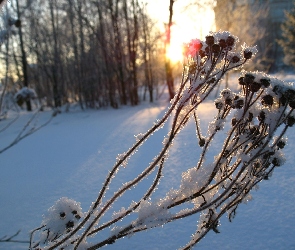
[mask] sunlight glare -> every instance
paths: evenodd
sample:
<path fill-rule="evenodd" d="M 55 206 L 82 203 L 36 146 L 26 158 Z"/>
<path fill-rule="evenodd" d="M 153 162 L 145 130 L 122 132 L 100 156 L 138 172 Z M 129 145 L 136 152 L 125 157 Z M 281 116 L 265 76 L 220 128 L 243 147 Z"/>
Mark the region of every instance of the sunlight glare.
<path fill-rule="evenodd" d="M 183 55 L 182 51 L 184 43 L 189 43 L 191 39 L 199 38 L 199 39 L 203 40 L 207 34 L 215 29 L 214 12 L 213 10 L 209 8 L 198 11 L 197 7 L 190 7 L 184 11 L 185 5 L 186 7 L 189 1 L 176 1 L 174 5 L 173 24 L 171 28 L 171 43 L 168 49 L 167 55 L 173 63 L 183 60 Z M 150 0 L 148 3 L 148 7 L 151 17 L 156 19 L 160 25 L 160 29 L 164 32 L 164 23 L 167 24 L 169 15 L 168 6 L 169 8 L 169 1 Z"/>

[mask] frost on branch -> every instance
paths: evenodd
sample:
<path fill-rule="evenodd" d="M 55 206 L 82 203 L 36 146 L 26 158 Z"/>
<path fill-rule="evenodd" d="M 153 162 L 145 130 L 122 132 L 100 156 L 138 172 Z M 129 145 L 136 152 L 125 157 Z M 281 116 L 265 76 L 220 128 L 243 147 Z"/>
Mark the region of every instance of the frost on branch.
<path fill-rule="evenodd" d="M 44 242 L 46 249 L 61 249 L 65 247 L 95 249 L 114 243 L 121 238 L 193 215 L 198 216 L 198 225 L 191 238 L 183 249 L 189 249 L 201 240 L 210 230 L 219 233 L 219 219 L 227 213 L 230 221 L 235 217 L 239 204 L 251 200 L 251 190 L 255 188 L 260 181 L 269 179 L 276 167 L 280 167 L 285 163 L 284 150 L 287 144 L 286 131 L 295 124 L 295 91 L 293 84 L 284 82 L 260 72 L 249 72 L 241 71 L 240 77 L 236 80 L 236 88 L 222 90 L 219 97 L 210 103 L 215 109 L 213 120 L 209 123 L 207 132 L 201 131 L 202 120 L 198 112 L 199 106 L 207 99 L 228 71 L 242 68 L 257 52 L 256 47 L 242 46 L 240 50 L 237 45 L 238 38 L 227 32 L 209 33 L 203 42 L 196 38 L 186 45 L 186 58 L 181 82 L 177 93 L 163 117 L 155 122 L 146 133 L 137 135 L 135 144 L 126 152 L 118 155 L 116 163 L 109 172 L 91 207 L 80 220 L 75 220 L 73 227 L 68 227 L 60 217 L 61 209 L 53 208 L 56 219 L 44 221 L 44 226 L 35 230 L 45 230 L 47 237 L 38 240 L 32 249 L 36 249 Z M 163 198 L 155 199 L 153 194 L 157 192 L 158 184 L 163 177 L 163 169 L 171 167 L 167 164 L 169 152 L 177 135 L 191 121 L 194 126 L 197 141 L 201 151 L 195 166 L 186 166 L 182 163 L 183 174 L 180 176 L 181 182 L 178 187 L 171 186 L 170 190 Z M 162 148 L 149 164 L 138 163 L 140 174 L 122 185 L 113 193 L 108 192 L 110 183 L 116 181 L 117 173 L 126 170 L 129 166 L 130 159 L 150 137 L 165 125 L 169 119 L 169 130 L 162 142 Z M 212 160 L 209 152 L 217 136 L 225 136 L 223 145 L 219 145 L 219 151 Z M 128 196 L 127 191 L 137 188 L 141 195 L 138 199 Z M 118 212 L 112 211 L 112 206 L 123 207 L 120 203 L 124 199 L 129 205 Z M 143 180 L 149 183 L 144 190 L 138 187 Z M 100 233 L 104 230 L 109 230 L 109 236 Z M 192 148 L 192 155 L 197 152 Z M 114 214 L 108 219 L 108 214 Z M 86 248 L 85 241 L 89 242 Z M 105 235 L 103 240 L 100 235 Z"/>

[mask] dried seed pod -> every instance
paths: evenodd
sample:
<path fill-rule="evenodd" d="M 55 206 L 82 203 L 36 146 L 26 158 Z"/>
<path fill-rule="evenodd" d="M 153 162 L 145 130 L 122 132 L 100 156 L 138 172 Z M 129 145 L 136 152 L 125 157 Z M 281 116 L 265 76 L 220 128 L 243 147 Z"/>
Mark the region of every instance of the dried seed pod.
<path fill-rule="evenodd" d="M 224 39 L 220 39 L 219 42 L 219 44 L 222 49 L 226 47 L 227 45 L 226 46 L 226 41 Z"/>
<path fill-rule="evenodd" d="M 231 90 L 229 89 L 225 89 L 223 90 L 222 90 L 220 94 L 223 98 L 227 98 L 230 97 L 231 93 Z"/>
<path fill-rule="evenodd" d="M 227 47 L 228 46 L 230 47 L 233 46 L 235 42 L 235 38 L 234 38 L 231 36 L 229 36 L 226 40 Z"/>
<path fill-rule="evenodd" d="M 211 36 L 206 36 L 206 41 L 205 41 L 208 46 L 212 46 L 214 43 L 214 36 L 209 35 Z"/>
<path fill-rule="evenodd" d="M 250 84 L 254 82 L 255 76 L 249 73 L 246 73 L 243 80 L 245 83 L 246 84 Z"/>
<path fill-rule="evenodd" d="M 252 52 L 250 51 L 244 51 L 243 54 L 244 54 L 244 58 L 247 59 L 251 59 L 252 57 Z"/>
<path fill-rule="evenodd" d="M 290 116 L 285 120 L 287 121 L 285 121 L 287 126 L 292 127 L 295 123 L 295 117 L 294 116 Z"/>
<path fill-rule="evenodd" d="M 263 86 L 266 88 L 268 88 L 270 85 L 270 80 L 265 78 L 261 78 L 260 81 L 260 82 L 262 85 Z"/>
<path fill-rule="evenodd" d="M 281 166 L 282 164 L 282 162 L 280 161 L 281 160 L 276 157 L 274 157 L 272 161 L 272 164 L 275 166 Z"/>
<path fill-rule="evenodd" d="M 226 97 L 225 104 L 227 105 L 232 106 L 233 101 L 229 96 L 227 99 Z"/>
<path fill-rule="evenodd" d="M 245 85 L 244 78 L 245 77 L 241 77 L 237 80 L 239 80 L 239 85 Z"/>
<path fill-rule="evenodd" d="M 286 144 L 285 141 L 281 140 L 279 140 L 277 144 L 278 148 L 283 149 L 284 148 Z"/>
<path fill-rule="evenodd" d="M 221 109 L 224 107 L 224 103 L 220 100 L 216 100 L 215 103 L 216 108 L 220 110 Z"/>
<path fill-rule="evenodd" d="M 205 138 L 200 138 L 199 142 L 199 146 L 202 147 L 204 146 L 206 141 Z"/>
<path fill-rule="evenodd" d="M 66 214 L 65 212 L 60 212 L 60 218 L 63 219 L 65 218 Z"/>
<path fill-rule="evenodd" d="M 289 100 L 295 100 L 295 90 L 291 89 L 287 89 L 284 93 L 284 96 Z"/>
<path fill-rule="evenodd" d="M 240 60 L 241 59 L 237 56 L 233 56 L 231 60 L 232 63 L 238 63 Z"/>
<path fill-rule="evenodd" d="M 68 221 L 66 224 L 66 228 L 69 229 L 70 229 L 74 227 L 74 222 L 72 221 Z"/>
<path fill-rule="evenodd" d="M 212 51 L 214 54 L 218 54 L 220 51 L 220 46 L 217 44 L 213 44 L 212 47 Z"/>
<path fill-rule="evenodd" d="M 266 95 L 262 97 L 261 100 L 262 105 L 267 106 L 272 106 L 273 104 L 273 96 L 269 95 Z"/>
<path fill-rule="evenodd" d="M 249 84 L 249 90 L 252 92 L 258 92 L 260 90 L 261 86 L 261 84 L 257 82 L 251 82 L 253 83 Z"/>

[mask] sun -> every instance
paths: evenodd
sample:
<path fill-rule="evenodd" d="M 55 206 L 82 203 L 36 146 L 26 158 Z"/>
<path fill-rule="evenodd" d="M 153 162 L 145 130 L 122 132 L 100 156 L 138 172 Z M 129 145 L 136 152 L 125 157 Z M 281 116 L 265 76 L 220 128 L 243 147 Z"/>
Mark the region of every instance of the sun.
<path fill-rule="evenodd" d="M 172 42 L 168 48 L 167 47 L 166 57 L 169 58 L 172 63 L 174 63 L 181 62 L 183 59 L 183 52 L 182 47 L 183 45 L 178 43 Z"/>
<path fill-rule="evenodd" d="M 209 31 L 213 31 L 215 28 L 214 11 L 210 7 L 199 10 L 192 6 L 183 11 L 186 6 L 184 1 L 176 1 L 174 5 L 173 24 L 171 28 L 171 40 L 169 48 L 167 48 L 166 55 L 171 61 L 172 63 L 181 62 L 183 61 L 183 52 L 182 52 L 184 43 L 189 43 L 191 39 L 197 39 L 203 40 L 205 35 L 208 35 Z M 152 18 L 158 21 L 160 29 L 165 33 L 163 24 L 167 24 L 169 12 L 168 11 L 168 1 L 149 0 L 148 8 Z"/>

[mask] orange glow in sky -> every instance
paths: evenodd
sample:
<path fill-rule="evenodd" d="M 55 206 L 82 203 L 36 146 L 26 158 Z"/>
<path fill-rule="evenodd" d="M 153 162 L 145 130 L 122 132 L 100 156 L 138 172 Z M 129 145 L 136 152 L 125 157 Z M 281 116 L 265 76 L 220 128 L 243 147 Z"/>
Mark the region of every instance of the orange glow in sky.
<path fill-rule="evenodd" d="M 170 48 L 168 48 L 167 56 L 174 62 L 182 60 L 182 48 L 184 43 L 188 43 L 191 39 L 198 38 L 203 40 L 207 34 L 211 31 L 215 31 L 214 14 L 213 10 L 208 7 L 199 11 L 196 6 L 192 6 L 188 8 L 184 8 L 189 4 L 190 0 L 179 0 L 174 2 L 173 10 L 174 12 L 172 20 L 173 20 L 173 25 L 171 29 L 171 43 Z M 147 7 L 150 14 L 152 18 L 158 20 L 159 26 L 164 32 L 164 23 L 168 23 L 169 13 L 169 0 L 149 0 Z"/>

